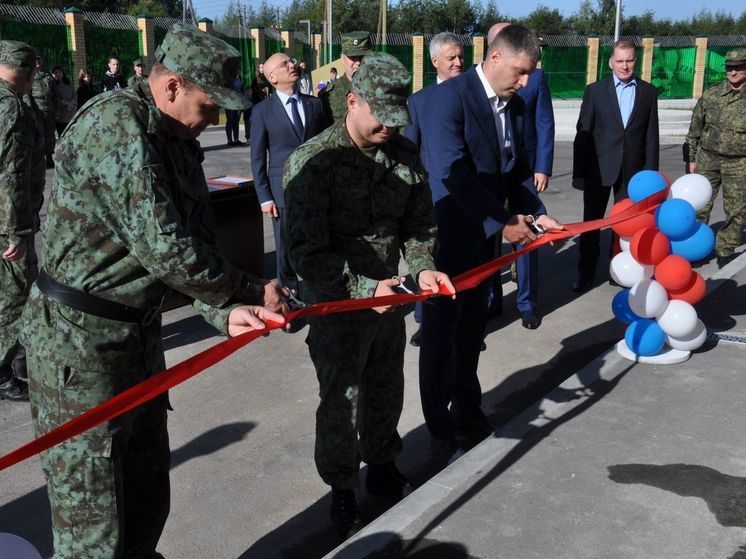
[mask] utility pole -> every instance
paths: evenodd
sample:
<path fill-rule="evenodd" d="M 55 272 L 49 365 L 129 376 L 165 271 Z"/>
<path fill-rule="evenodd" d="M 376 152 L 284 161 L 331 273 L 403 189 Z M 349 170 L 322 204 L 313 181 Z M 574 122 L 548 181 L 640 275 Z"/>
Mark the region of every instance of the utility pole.
<path fill-rule="evenodd" d="M 333 0 L 328 0 L 328 22 L 327 26 L 328 40 L 328 47 L 327 52 L 328 58 L 327 63 L 331 63 L 333 54 L 332 52 L 333 34 Z"/>
<path fill-rule="evenodd" d="M 615 42 L 619 40 L 620 33 L 621 19 L 621 6 L 622 0 L 616 0 L 616 10 L 615 23 L 614 40 Z"/>

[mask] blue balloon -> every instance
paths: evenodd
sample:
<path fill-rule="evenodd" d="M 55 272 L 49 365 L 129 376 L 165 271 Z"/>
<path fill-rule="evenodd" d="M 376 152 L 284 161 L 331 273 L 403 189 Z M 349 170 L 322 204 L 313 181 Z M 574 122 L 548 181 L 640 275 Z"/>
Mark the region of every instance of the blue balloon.
<path fill-rule="evenodd" d="M 655 193 L 666 189 L 668 185 L 665 178 L 658 172 L 650 170 L 644 170 L 635 174 L 630 180 L 628 184 L 627 191 L 629 197 L 633 202 L 637 203 Z"/>
<path fill-rule="evenodd" d="M 699 223 L 693 234 L 686 238 L 681 240 L 671 240 L 671 252 L 685 258 L 691 262 L 695 262 L 704 259 L 711 253 L 715 246 L 715 235 L 711 228 L 705 223 Z"/>
<path fill-rule="evenodd" d="M 640 319 L 630 324 L 627 328 L 625 334 L 625 341 L 629 349 L 638 356 L 653 356 L 660 352 L 665 343 L 666 335 L 654 319 Z"/>
<path fill-rule="evenodd" d="M 692 235 L 698 227 L 696 211 L 692 205 L 688 201 L 681 199 L 672 199 L 664 201 L 656 210 L 655 215 L 656 227 L 671 240 L 682 240 Z"/>
<path fill-rule="evenodd" d="M 623 289 L 615 295 L 612 300 L 611 307 L 614 315 L 616 319 L 626 324 L 629 324 L 641 318 L 632 311 L 629 304 L 629 289 Z"/>

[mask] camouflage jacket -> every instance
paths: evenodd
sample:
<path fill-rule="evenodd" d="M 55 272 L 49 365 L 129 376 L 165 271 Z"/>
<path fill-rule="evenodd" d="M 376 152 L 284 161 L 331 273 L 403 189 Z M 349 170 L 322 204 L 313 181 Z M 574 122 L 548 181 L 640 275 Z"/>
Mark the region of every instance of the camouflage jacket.
<path fill-rule="evenodd" d="M 373 295 L 378 281 L 397 275 L 401 250 L 414 278 L 424 269 L 434 269 L 433 256 L 436 230 L 430 191 L 415 145 L 405 138 L 396 135 L 385 144 L 367 153 L 357 148 L 348 134 L 344 121 L 339 121 L 294 151 L 286 163 L 284 181 L 286 188 L 287 219 L 283 221 L 287 237 L 287 249 L 292 267 L 305 279 L 303 296 L 310 302 L 369 297 Z"/>
<path fill-rule="evenodd" d="M 319 96 L 328 115 L 332 117 L 333 121 L 336 122 L 343 119 L 347 112 L 347 105 L 346 98 L 352 84 L 345 73 L 334 82 L 330 82 Z"/>
<path fill-rule="evenodd" d="M 55 150 L 56 174 L 46 219 L 43 255 L 46 271 L 57 281 L 96 296 L 141 309 L 158 308 L 170 287 L 196 299 L 194 306 L 217 328 L 225 333 L 229 311 L 238 303 L 260 304 L 263 299 L 263 284 L 232 267 L 216 250 L 214 239 L 214 218 L 209 203 L 209 195 L 201 165 L 203 153 L 197 140 L 181 140 L 166 133 L 148 87 L 146 82 L 134 88 L 100 95 L 75 115 Z M 34 285 L 24 312 L 23 344 L 40 357 L 90 370 L 116 372 L 142 366 L 153 367 L 162 360 L 160 319 L 146 326 L 109 320 L 78 311 L 44 298 Z"/>
<path fill-rule="evenodd" d="M 139 83 L 143 81 L 147 81 L 148 75 L 144 74 L 143 75 L 139 77 L 135 74 L 132 74 L 127 81 L 127 87 L 129 88 L 133 88 Z"/>
<path fill-rule="evenodd" d="M 4 251 L 8 243 L 20 244 L 24 236 L 33 234 L 38 228 L 38 214 L 43 193 L 43 181 L 40 188 L 33 178 L 35 165 L 43 171 L 45 167 L 43 153 L 43 137 L 32 110 L 16 92 L 12 85 L 4 80 L 0 79 L 0 190 L 0 235 Z"/>
<path fill-rule="evenodd" d="M 51 85 L 52 76 L 45 72 L 41 71 L 36 73 L 34 79 L 32 87 L 32 95 L 39 109 L 45 117 L 50 113 L 50 109 L 54 106 L 53 93 Z"/>
<path fill-rule="evenodd" d="M 31 158 L 32 162 L 29 175 L 29 189 L 32 212 L 33 228 L 34 234 L 40 230 L 40 224 L 39 215 L 43 202 L 44 190 L 46 178 L 45 151 L 45 141 L 44 124 L 45 116 L 36 103 L 32 95 L 25 95 L 23 99 L 25 104 L 31 111 L 31 116 L 34 122 L 34 138 L 33 149 L 31 153 Z"/>
<path fill-rule="evenodd" d="M 695 106 L 685 144 L 685 160 L 689 162 L 695 161 L 698 147 L 714 154 L 725 157 L 746 157 L 746 88 L 737 91 L 732 89 L 727 80 L 712 86 L 705 91 Z"/>

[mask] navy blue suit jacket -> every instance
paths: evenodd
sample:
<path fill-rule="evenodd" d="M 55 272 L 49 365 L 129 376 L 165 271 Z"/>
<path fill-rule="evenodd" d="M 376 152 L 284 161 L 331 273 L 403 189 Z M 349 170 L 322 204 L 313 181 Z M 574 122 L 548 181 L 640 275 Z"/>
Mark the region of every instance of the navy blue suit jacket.
<path fill-rule="evenodd" d="M 465 216 L 488 238 L 499 232 L 512 215 L 506 208 L 506 199 L 513 213 L 534 214 L 546 212 L 536 192 L 522 139 L 525 106 L 521 98 L 516 95 L 510 99 L 507 111 L 511 120 L 517 161 L 511 173 L 502 174 L 499 156 L 498 138 L 493 113 L 475 66 L 468 71 L 435 87 L 428 97 L 421 119 L 422 141 L 434 204 L 445 197 L 452 197 Z M 450 234 L 459 234 L 457 230 Z"/>
<path fill-rule="evenodd" d="M 555 127 L 551 95 L 542 70 L 537 68 L 530 76 L 527 86 L 519 90 L 518 94 L 523 100 L 526 106 L 524 124 L 523 137 L 529 164 L 533 171 L 551 176 L 553 167 Z"/>
<path fill-rule="evenodd" d="M 426 104 L 430 95 L 437 84 L 432 83 L 419 91 L 409 96 L 407 103 L 411 121 L 411 124 L 406 126 L 404 131 L 404 135 L 418 146 L 422 146 L 421 137 L 422 139 L 421 122 L 422 116 L 424 113 Z"/>
<path fill-rule="evenodd" d="M 282 181 L 285 163 L 292 151 L 306 141 L 324 130 L 329 123 L 320 100 L 311 96 L 300 94 L 301 101 L 305 114 L 304 138 L 300 138 L 281 103 L 279 96 L 275 94 L 255 105 L 252 109 L 250 121 L 251 165 L 255 188 L 260 203 L 274 201 L 278 207 L 285 207 L 283 185 Z"/>

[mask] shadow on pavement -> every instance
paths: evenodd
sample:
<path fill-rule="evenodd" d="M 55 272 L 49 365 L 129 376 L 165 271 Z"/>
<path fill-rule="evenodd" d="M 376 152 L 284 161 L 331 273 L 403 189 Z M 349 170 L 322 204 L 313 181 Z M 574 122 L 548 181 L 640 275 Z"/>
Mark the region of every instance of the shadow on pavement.
<path fill-rule="evenodd" d="M 417 559 L 478 559 L 474 556 L 468 554 L 468 549 L 461 543 L 428 540 L 422 540 L 413 546 L 411 542 L 401 539 L 397 534 L 389 532 L 383 532 L 370 535 L 353 543 L 342 551 L 332 556 L 333 559 L 394 559 L 398 558 Z M 366 553 L 373 546 L 381 549 L 373 553 Z"/>
<path fill-rule="evenodd" d="M 42 486 L 11 502 L 0 507 L 0 532 L 11 532 L 31 542 L 43 557 L 51 557 L 53 550 L 50 507 L 46 489 Z M 253 422 L 237 422 L 219 426 L 204 433 L 172 452 L 171 465 L 172 469 L 194 458 L 208 455 L 243 440 L 257 425 Z M 26 467 L 40 467 L 38 462 L 32 460 Z"/>

